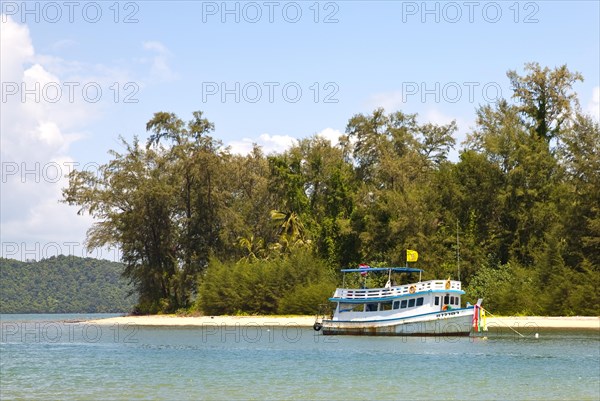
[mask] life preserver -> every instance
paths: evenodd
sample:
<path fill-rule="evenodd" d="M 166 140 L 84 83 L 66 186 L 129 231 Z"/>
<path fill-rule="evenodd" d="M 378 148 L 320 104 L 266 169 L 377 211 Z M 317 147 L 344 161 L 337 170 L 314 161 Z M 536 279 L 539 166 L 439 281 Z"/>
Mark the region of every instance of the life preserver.
<path fill-rule="evenodd" d="M 442 310 L 443 311 L 449 310 L 448 309 L 448 305 L 443 305 Z"/>
<path fill-rule="evenodd" d="M 416 288 L 414 285 L 409 288 L 409 292 L 410 294 L 414 294 L 416 290 Z"/>
<path fill-rule="evenodd" d="M 451 287 L 451 281 L 449 280 L 447 280 L 445 284 L 445 289 L 450 289 Z"/>
<path fill-rule="evenodd" d="M 316 331 L 320 331 L 322 327 L 322 324 L 318 322 L 315 322 L 313 326 L 313 329 Z"/>

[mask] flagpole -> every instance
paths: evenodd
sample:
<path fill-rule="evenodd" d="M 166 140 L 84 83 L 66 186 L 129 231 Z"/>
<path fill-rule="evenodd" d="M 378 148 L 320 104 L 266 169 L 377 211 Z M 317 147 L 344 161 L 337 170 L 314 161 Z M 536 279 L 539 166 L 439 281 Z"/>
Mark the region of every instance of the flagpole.
<path fill-rule="evenodd" d="M 457 228 L 456 232 L 457 248 L 457 269 L 458 281 L 460 281 L 460 253 L 459 234 L 459 221 L 457 218 Z"/>

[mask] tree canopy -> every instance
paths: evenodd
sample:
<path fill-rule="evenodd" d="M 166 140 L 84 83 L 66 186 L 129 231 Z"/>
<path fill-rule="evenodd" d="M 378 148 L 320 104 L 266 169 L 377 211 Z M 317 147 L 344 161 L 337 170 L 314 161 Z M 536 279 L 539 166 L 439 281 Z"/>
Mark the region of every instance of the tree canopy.
<path fill-rule="evenodd" d="M 94 313 L 127 312 L 132 310 L 137 298 L 132 289 L 121 276 L 123 269 L 123 264 L 102 260 L 61 255 L 31 262 L 23 262 L 10 259 L 0 258 L 0 313 Z"/>
<path fill-rule="evenodd" d="M 181 308 L 195 308 L 210 313 L 233 313 L 312 312 L 312 308 L 289 294 L 324 301 L 335 284 L 335 269 L 364 262 L 382 265 L 404 264 L 405 249 L 419 249 L 426 279 L 458 275 L 456 240 L 457 228 L 460 240 L 460 275 L 470 300 L 484 296 L 489 308 L 496 312 L 558 315 L 599 314 L 600 238 L 600 132 L 598 122 L 581 112 L 573 85 L 584 78 L 564 65 L 551 70 L 532 63 L 525 65 L 525 76 L 510 70 L 507 75 L 514 89 L 513 97 L 478 107 L 476 124 L 460 151 L 459 161 L 448 161 L 448 154 L 455 146 L 456 122 L 444 125 L 420 122 L 417 115 L 376 109 L 372 113 L 352 115 L 337 145 L 317 136 L 301 139 L 285 152 L 265 155 L 258 145 L 247 155 L 234 154 L 211 134 L 215 127 L 197 110 L 187 123 L 172 113 L 157 112 L 146 126 L 149 136 L 144 147 L 136 136 L 131 143 L 123 140 L 123 152 L 112 151 L 112 160 L 101 167 L 98 176 L 84 171 L 72 171 L 69 186 L 64 189 L 64 201 L 92 214 L 97 219 L 88 236 L 89 247 L 119 244 L 126 267 L 124 273 L 140 294 L 139 309 L 145 312 L 174 311 Z"/>

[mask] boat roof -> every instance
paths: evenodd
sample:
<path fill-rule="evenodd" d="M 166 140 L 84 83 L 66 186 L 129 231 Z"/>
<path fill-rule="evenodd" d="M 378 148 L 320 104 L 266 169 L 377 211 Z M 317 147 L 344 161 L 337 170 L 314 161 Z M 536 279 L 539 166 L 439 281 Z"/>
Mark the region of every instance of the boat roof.
<path fill-rule="evenodd" d="M 362 272 L 360 273 L 366 272 L 389 271 L 407 273 L 414 273 L 423 272 L 424 270 L 416 268 L 400 267 L 368 267 L 363 268 L 357 268 L 341 269 L 341 272 L 347 273 L 348 272 Z"/>

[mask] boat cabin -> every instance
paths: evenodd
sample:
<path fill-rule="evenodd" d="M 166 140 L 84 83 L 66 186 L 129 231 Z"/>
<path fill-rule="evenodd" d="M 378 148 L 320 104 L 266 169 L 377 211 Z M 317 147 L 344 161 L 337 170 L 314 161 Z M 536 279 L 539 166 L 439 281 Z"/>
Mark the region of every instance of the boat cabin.
<path fill-rule="evenodd" d="M 375 317 L 382 318 L 398 318 L 451 310 L 461 308 L 461 297 L 464 293 L 460 281 L 442 280 L 419 281 L 414 283 L 395 286 L 391 284 L 391 272 L 412 273 L 419 273 L 420 277 L 423 270 L 419 269 L 393 267 L 395 268 L 342 269 L 343 273 L 354 272 L 361 273 L 379 271 L 388 273 L 389 279 L 385 286 L 381 288 L 362 288 L 356 289 L 338 288 L 329 300 L 336 303 L 336 307 L 332 320 L 371 320 Z"/>

